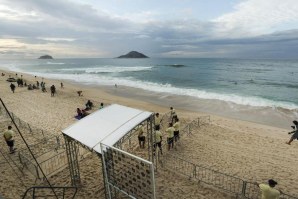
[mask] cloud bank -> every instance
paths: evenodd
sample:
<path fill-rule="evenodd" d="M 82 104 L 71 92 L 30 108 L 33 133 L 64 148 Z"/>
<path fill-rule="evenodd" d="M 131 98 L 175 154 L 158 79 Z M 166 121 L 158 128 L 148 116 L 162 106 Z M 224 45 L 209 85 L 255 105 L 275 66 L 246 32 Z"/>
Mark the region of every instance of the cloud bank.
<path fill-rule="evenodd" d="M 152 57 L 211 57 L 230 58 L 234 57 L 245 58 L 296 58 L 295 54 L 298 50 L 298 2 L 294 0 L 247 0 L 235 5 L 232 11 L 213 19 L 203 21 L 195 18 L 182 18 L 176 17 L 164 19 L 158 18 L 158 13 L 144 10 L 138 13 L 121 15 L 97 8 L 94 6 L 66 0 L 45 0 L 41 1 L 29 0 L 24 1 L 20 0 L 0 0 L 0 58 L 35 58 L 46 53 L 58 58 L 77 57 L 114 57 L 132 50 L 138 50 Z M 183 9 L 181 13 L 187 12 Z"/>

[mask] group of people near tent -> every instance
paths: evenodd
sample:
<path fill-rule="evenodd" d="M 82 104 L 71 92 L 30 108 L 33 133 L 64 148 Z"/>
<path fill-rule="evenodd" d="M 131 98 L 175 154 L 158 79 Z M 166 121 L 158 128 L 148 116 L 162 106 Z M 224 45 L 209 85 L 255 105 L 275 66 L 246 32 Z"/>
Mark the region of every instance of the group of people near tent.
<path fill-rule="evenodd" d="M 170 150 L 174 148 L 175 143 L 177 143 L 180 138 L 180 124 L 179 119 L 174 108 L 172 106 L 170 109 L 170 117 L 168 125 L 164 130 L 164 131 L 166 135 L 167 149 Z M 161 131 L 161 125 L 162 119 L 159 113 L 155 113 L 155 119 L 154 124 L 155 135 L 154 144 L 153 146 L 156 151 L 157 146 L 159 148 L 161 155 L 162 153 L 162 147 L 163 135 Z M 141 148 L 145 148 L 145 144 L 146 140 L 145 131 L 144 127 L 140 125 L 137 129 L 138 135 L 139 147 Z"/>

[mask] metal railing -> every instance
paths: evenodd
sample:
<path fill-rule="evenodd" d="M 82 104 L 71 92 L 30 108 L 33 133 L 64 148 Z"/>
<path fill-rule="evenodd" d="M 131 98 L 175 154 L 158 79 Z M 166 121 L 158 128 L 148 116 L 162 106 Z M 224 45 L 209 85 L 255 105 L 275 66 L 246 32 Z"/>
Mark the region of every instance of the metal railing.
<path fill-rule="evenodd" d="M 33 162 L 31 158 L 30 160 L 27 156 L 23 155 L 20 151 L 18 154 L 19 160 L 22 166 L 22 169 L 26 168 L 36 179 L 35 178 L 35 182 L 36 180 L 42 178 L 39 175 L 39 173 L 37 165 L 34 163 Z"/>
<path fill-rule="evenodd" d="M 51 134 L 41 129 L 30 126 L 30 124 L 24 121 L 18 117 L 12 112 L 10 112 L 10 114 L 15 123 L 21 128 L 26 130 L 31 134 L 29 135 L 38 140 L 39 140 L 46 137 L 45 135 L 51 135 Z M 8 121 L 10 121 L 10 119 L 9 115 L 4 108 L 0 105 L 0 115 L 2 115 L 7 118 Z"/>
<path fill-rule="evenodd" d="M 68 162 L 65 148 L 62 148 L 62 150 L 58 152 L 56 149 L 47 152 L 43 154 L 38 156 L 37 158 L 42 157 L 42 156 L 52 152 L 55 155 L 53 155 L 46 159 L 40 162 L 39 163 L 46 176 L 49 177 L 57 173 L 62 170 L 68 166 Z M 19 152 L 19 158 L 21 165 L 29 171 L 35 178 L 35 180 L 44 180 L 41 174 L 40 170 L 34 161 L 25 154 L 21 152 Z M 90 152 L 82 147 L 79 147 L 79 151 L 78 156 L 79 160 L 81 160 L 85 158 L 85 156 Z"/>
<path fill-rule="evenodd" d="M 167 155 L 162 157 L 162 167 L 188 177 L 190 179 L 205 183 L 212 186 L 225 191 L 238 197 L 250 199 L 260 199 L 260 190 L 257 184 L 253 183 L 254 182 L 249 182 L 238 177 L 232 176 L 209 168 L 205 166 L 195 164 L 191 162 L 177 156 L 168 153 Z M 286 193 L 281 193 L 280 199 L 298 199 L 298 197 L 292 196 Z"/>
<path fill-rule="evenodd" d="M 70 198 L 74 199 L 76 195 L 78 187 L 66 187 L 68 186 L 56 187 L 38 186 L 34 186 L 27 189 L 22 198 L 22 199 L 26 199 L 33 198 L 31 199 L 41 198 L 45 198 L 49 199 L 54 198 L 58 198 L 56 197 L 63 199 L 65 198 L 70 199 Z M 52 193 L 52 190 L 54 189 L 56 196 Z"/>
<path fill-rule="evenodd" d="M 252 199 L 260 199 L 260 190 L 258 186 L 254 183 L 246 181 L 238 177 L 232 176 L 216 170 L 211 169 L 205 166 L 195 164 L 182 158 L 172 154 L 168 153 L 165 149 L 163 155 L 160 154 L 160 151 L 158 151 L 157 156 L 158 160 L 162 167 L 170 170 L 185 176 L 189 178 L 212 186 L 225 191 L 231 194 L 235 194 L 237 197 L 240 196 L 243 198 Z M 201 116 L 185 125 L 180 132 L 180 137 L 184 135 L 190 135 L 193 131 L 202 126 L 210 124 L 211 120 L 209 115 L 207 116 Z M 285 193 L 282 193 L 280 197 L 282 199 L 298 199 L 298 198 Z M 168 113 L 163 116 L 166 117 L 169 115 Z M 168 144 L 164 142 L 163 147 Z"/>

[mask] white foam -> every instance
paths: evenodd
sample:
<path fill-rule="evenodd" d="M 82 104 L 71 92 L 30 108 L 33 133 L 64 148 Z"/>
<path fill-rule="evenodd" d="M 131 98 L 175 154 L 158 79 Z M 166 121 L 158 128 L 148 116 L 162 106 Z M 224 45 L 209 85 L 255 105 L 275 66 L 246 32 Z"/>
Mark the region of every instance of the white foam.
<path fill-rule="evenodd" d="M 206 99 L 219 100 L 223 101 L 232 102 L 236 104 L 252 106 L 259 107 L 269 107 L 273 108 L 278 107 L 289 109 L 291 110 L 298 109 L 298 106 L 293 103 L 286 102 L 282 101 L 275 101 L 259 97 L 243 96 L 234 94 L 222 93 L 218 93 L 201 90 L 186 88 L 182 88 L 174 87 L 170 84 L 160 84 L 156 83 L 137 80 L 133 78 L 127 77 L 125 78 L 121 77 L 121 79 L 116 77 L 101 76 L 90 74 L 52 74 L 34 73 L 30 74 L 41 76 L 48 78 L 69 80 L 89 85 L 93 84 L 102 85 L 114 85 L 114 84 L 138 88 L 150 91 L 170 94 L 195 97 L 201 99 Z"/>
<path fill-rule="evenodd" d="M 80 71 L 86 73 L 112 73 L 116 72 L 118 73 L 125 72 L 129 72 L 146 71 L 150 70 L 154 67 L 148 66 L 135 66 L 131 67 L 117 66 L 106 66 L 102 67 L 98 67 L 80 68 L 75 68 L 59 69 L 62 71 Z"/>
<path fill-rule="evenodd" d="M 48 62 L 45 64 L 52 65 L 64 65 L 66 63 L 53 62 Z"/>

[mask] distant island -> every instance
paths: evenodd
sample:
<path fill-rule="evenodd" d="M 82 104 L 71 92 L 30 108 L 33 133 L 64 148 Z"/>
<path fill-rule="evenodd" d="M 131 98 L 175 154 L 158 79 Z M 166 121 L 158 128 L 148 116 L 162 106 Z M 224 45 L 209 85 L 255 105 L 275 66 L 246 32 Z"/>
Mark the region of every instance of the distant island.
<path fill-rule="evenodd" d="M 143 54 L 136 51 L 132 51 L 126 54 L 127 55 L 122 55 L 116 58 L 149 58 L 149 57 Z"/>
<path fill-rule="evenodd" d="M 41 56 L 37 59 L 53 59 L 53 57 L 49 55 L 44 55 L 42 56 Z"/>

